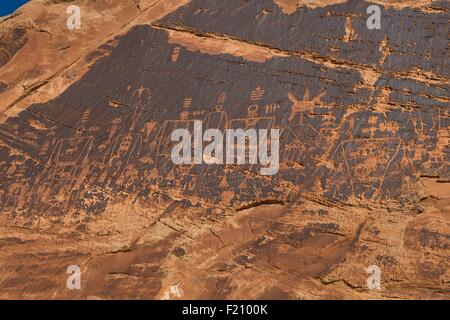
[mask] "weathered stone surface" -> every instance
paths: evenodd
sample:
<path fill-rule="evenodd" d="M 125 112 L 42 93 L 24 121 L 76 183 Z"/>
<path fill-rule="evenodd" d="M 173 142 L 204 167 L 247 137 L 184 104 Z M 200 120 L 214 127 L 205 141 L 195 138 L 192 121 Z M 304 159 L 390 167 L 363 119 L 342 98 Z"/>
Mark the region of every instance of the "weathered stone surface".
<path fill-rule="evenodd" d="M 28 42 L 0 67 L 0 94 L 5 118 L 0 125 L 0 295 L 5 298 L 291 298 L 449 298 L 450 131 L 448 49 L 448 1 L 408 2 L 392 5 L 384 1 L 382 30 L 368 30 L 365 25 L 367 1 L 226 1 L 196 0 L 183 3 L 143 1 L 116 7 L 109 14 L 129 22 L 106 37 L 101 29 L 90 36 L 100 41 L 95 46 L 90 42 L 66 58 L 68 63 L 58 74 L 49 76 L 50 67 L 37 79 L 19 57 L 26 56 Z M 194 120 L 202 120 L 205 128 L 280 129 L 280 171 L 274 176 L 259 175 L 260 165 L 174 165 L 170 158 L 170 135 L 175 128 L 193 128 Z M 66 267 L 75 264 L 83 268 L 82 291 L 66 289 Z M 366 288 L 367 266 L 376 265 L 382 269 L 382 290 L 371 291 Z M 18 64 L 26 74 L 21 81 L 4 76 Z M 31 90 L 20 96 L 10 88 L 29 80 Z M 92 14 L 93 18 L 112 6 L 100 3 Z M 132 8 L 138 12 L 131 20 L 123 16 Z M 58 53 L 48 48 L 42 60 Z M 93 28 L 96 19 L 87 19 L 84 23 Z M 39 9 L 39 4 L 29 5 L 32 13 Z M 70 41 L 80 44 L 80 34 Z M 58 2 L 51 10 L 64 9 Z M 21 15 L 2 22 L 11 23 Z"/>

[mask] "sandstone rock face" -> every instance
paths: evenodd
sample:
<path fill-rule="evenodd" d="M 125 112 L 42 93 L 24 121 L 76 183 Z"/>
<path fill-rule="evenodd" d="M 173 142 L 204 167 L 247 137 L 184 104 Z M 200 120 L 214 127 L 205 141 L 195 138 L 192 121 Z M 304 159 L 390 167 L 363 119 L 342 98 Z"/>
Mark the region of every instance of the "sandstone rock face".
<path fill-rule="evenodd" d="M 299 1 L 277 0 L 107 1 L 77 1 L 35 0 L 0 23 L 0 298 L 132 299 L 450 299 L 450 114 L 448 26 L 449 1 Z M 178 128 L 193 129 L 195 121 L 202 121 L 204 129 L 279 129 L 279 172 L 273 176 L 260 175 L 262 165 L 174 164 L 171 160 L 171 133 Z M 83 18 L 80 30 L 66 30 L 67 5 L 79 5 Z M 375 3 L 382 9 L 381 29 L 367 29 L 367 7 Z M 66 288 L 68 265 L 81 267 L 81 290 Z M 367 285 L 371 265 L 381 270 L 381 288 L 372 291 Z"/>

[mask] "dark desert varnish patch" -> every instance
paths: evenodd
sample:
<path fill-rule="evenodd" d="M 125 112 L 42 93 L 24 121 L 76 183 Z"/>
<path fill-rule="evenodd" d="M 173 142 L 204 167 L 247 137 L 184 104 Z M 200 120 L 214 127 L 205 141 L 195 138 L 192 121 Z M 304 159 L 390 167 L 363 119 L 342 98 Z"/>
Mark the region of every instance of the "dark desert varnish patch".
<path fill-rule="evenodd" d="M 5 202 L 3 210 L 10 212 L 22 206 L 29 215 L 43 211 L 60 212 L 83 210 L 101 213 L 113 192 L 142 193 L 149 185 L 157 185 L 162 190 L 180 189 L 186 196 L 199 196 L 209 202 L 240 207 L 252 202 L 256 196 L 267 199 L 289 200 L 287 190 L 279 187 L 285 183 L 295 190 L 317 193 L 327 199 L 344 201 L 352 197 L 364 199 L 394 199 L 407 202 L 414 200 L 412 189 L 418 170 L 446 178 L 444 168 L 448 150 L 437 145 L 438 138 L 448 129 L 449 119 L 441 108 L 419 108 L 409 111 L 398 108 L 381 112 L 368 110 L 367 101 L 374 101 L 377 94 L 365 88 L 357 89 L 361 76 L 358 71 L 327 68 L 297 57 L 277 57 L 262 63 L 248 61 L 228 55 L 210 55 L 181 49 L 177 61 L 173 62 L 173 52 L 178 46 L 168 43 L 166 31 L 140 25 L 124 36 L 110 55 L 94 65 L 88 73 L 58 98 L 45 104 L 36 104 L 2 124 L 0 133 L 6 144 L 20 149 L 29 159 L 4 153 L 4 171 L 12 163 L 29 163 L 21 168 L 23 179 L 12 173 L 2 183 L 6 197 L 11 183 L 23 184 L 23 192 Z M 173 165 L 170 156 L 172 131 L 177 128 L 190 128 L 194 120 L 202 120 L 206 128 L 280 128 L 280 173 L 270 178 L 258 175 L 258 166 Z M 63 202 L 53 202 L 59 192 L 65 192 Z M 414 99 L 412 95 L 395 92 L 398 98 Z M 350 112 L 345 108 L 355 105 L 365 110 Z M 19 131 L 29 139 L 17 139 Z M 430 152 L 438 147 L 433 158 Z M 65 170 L 61 178 L 58 170 Z"/>

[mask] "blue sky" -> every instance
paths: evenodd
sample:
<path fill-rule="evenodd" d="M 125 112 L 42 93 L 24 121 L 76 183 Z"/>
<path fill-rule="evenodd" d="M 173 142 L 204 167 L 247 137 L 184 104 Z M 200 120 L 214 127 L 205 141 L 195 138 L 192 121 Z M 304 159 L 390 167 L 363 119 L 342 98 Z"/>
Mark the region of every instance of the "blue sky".
<path fill-rule="evenodd" d="M 18 8 L 27 2 L 29 1 L 27 0 L 0 0 L 0 16 L 3 16 L 8 15 L 12 13 Z"/>

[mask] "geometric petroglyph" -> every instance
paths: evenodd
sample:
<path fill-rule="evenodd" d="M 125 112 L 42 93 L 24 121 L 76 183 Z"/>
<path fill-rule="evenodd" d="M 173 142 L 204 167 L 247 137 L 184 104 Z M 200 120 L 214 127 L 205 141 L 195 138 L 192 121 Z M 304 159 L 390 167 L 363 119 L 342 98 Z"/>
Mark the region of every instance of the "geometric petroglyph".
<path fill-rule="evenodd" d="M 371 198 L 380 196 L 386 175 L 388 175 L 392 161 L 394 161 L 402 145 L 401 139 L 395 138 L 382 138 L 380 139 L 371 139 L 351 140 L 342 142 L 341 146 L 348 172 L 349 177 L 351 181 L 353 193 L 356 197 Z"/>

